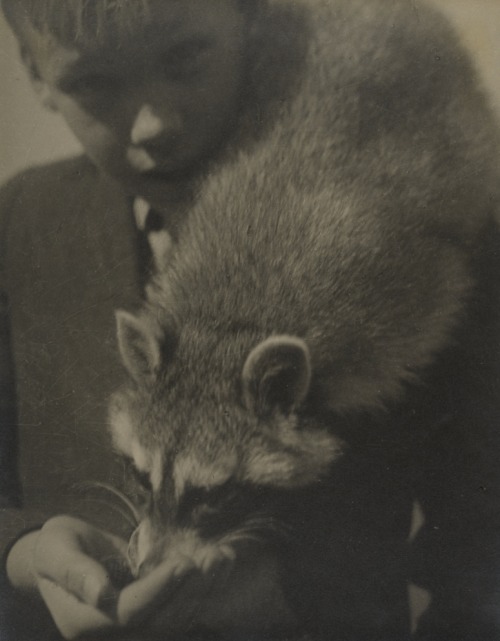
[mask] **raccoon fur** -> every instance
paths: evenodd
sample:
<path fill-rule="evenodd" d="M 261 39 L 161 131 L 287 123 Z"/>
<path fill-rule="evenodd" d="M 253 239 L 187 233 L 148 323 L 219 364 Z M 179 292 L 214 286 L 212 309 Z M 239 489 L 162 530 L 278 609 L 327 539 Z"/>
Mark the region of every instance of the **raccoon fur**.
<path fill-rule="evenodd" d="M 275 555 L 300 629 L 327 639 L 402 638 L 395 631 L 406 626 L 407 538 L 411 506 L 419 495 L 416 480 L 447 466 L 424 453 L 435 434 L 446 434 L 455 453 L 453 429 L 468 436 L 451 404 L 464 395 L 465 370 L 478 358 L 471 345 L 497 310 L 479 314 L 485 249 L 499 199 L 498 133 L 468 59 L 444 20 L 429 8 L 404 1 L 277 0 L 266 8 L 291 48 L 290 30 L 307 46 L 290 54 L 295 75 L 286 95 L 261 112 L 262 132 L 214 167 L 198 186 L 195 202 L 179 227 L 176 242 L 148 289 L 148 299 L 139 313 L 117 312 L 119 347 L 131 382 L 111 400 L 111 428 L 115 445 L 148 477 L 150 504 L 132 540 L 131 564 L 138 575 L 147 573 L 172 554 L 244 554 L 245 542 L 256 540 Z M 274 75 L 271 38 L 252 74 Z M 454 517 L 474 521 L 472 509 Z"/>

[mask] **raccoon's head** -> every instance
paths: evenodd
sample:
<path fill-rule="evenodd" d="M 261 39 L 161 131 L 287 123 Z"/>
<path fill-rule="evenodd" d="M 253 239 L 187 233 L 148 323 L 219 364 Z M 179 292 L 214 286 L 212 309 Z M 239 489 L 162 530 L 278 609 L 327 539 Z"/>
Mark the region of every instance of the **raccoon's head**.
<path fill-rule="evenodd" d="M 320 424 L 301 411 L 308 395 L 311 379 L 311 366 L 307 344 L 295 336 L 271 336 L 247 348 L 240 335 L 219 340 L 183 330 L 178 336 L 166 338 L 151 316 L 136 317 L 126 312 L 117 312 L 118 339 L 122 360 L 131 377 L 130 385 L 115 394 L 111 402 L 110 425 L 115 447 L 129 460 L 146 496 L 141 521 L 131 540 L 130 561 L 134 574 L 147 573 L 170 555 L 187 555 L 201 568 L 218 558 L 233 555 L 235 545 L 261 537 L 265 529 L 274 527 L 271 511 L 277 496 L 318 482 L 341 453 L 341 443 Z"/>

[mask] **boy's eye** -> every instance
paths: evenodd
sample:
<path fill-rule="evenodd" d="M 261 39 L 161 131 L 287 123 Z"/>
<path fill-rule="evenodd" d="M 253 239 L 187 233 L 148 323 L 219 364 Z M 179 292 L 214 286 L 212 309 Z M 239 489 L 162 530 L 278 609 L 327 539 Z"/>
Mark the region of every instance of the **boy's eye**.
<path fill-rule="evenodd" d="M 197 38 L 195 39 L 187 40 L 175 45 L 168 50 L 162 60 L 164 72 L 171 78 L 181 78 L 190 76 L 196 74 L 202 67 L 207 54 L 210 49 L 209 41 L 205 39 Z"/>
<path fill-rule="evenodd" d="M 104 93 L 109 93 L 117 90 L 118 83 L 115 78 L 101 74 L 91 74 L 62 81 L 59 84 L 59 89 L 65 94 L 83 97 L 92 97 L 100 95 Z"/>

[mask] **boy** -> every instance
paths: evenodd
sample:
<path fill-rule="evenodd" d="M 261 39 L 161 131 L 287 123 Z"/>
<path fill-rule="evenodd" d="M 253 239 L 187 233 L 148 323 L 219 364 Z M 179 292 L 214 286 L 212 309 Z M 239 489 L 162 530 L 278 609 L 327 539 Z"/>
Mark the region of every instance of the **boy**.
<path fill-rule="evenodd" d="M 1 287 L 8 293 L 10 352 L 3 362 L 16 372 L 17 411 L 21 443 L 20 471 L 23 483 L 25 511 L 6 515 L 4 529 L 8 535 L 35 526 L 8 549 L 7 574 L 11 585 L 21 594 L 39 593 L 64 638 L 121 630 L 125 636 L 134 622 L 152 618 L 147 638 L 163 628 L 168 633 L 206 626 L 228 630 L 235 626 L 251 628 L 253 615 L 257 627 L 285 630 L 293 620 L 271 560 L 261 559 L 250 568 L 236 566 L 225 584 L 223 570 L 207 582 L 189 574 L 189 561 L 178 574 L 167 567 L 118 591 L 120 580 L 109 559 L 124 559 L 127 527 L 118 524 L 116 514 L 95 507 L 96 493 L 76 491 L 91 480 L 120 486 L 122 470 L 109 451 L 103 428 L 106 399 L 121 379 L 114 339 L 113 309 L 133 306 L 150 265 L 144 235 L 151 238 L 163 224 L 175 239 L 176 218 L 188 210 L 194 183 L 218 160 L 245 143 L 244 127 L 259 127 L 264 90 L 249 83 L 251 75 L 290 35 L 274 28 L 260 47 L 250 43 L 251 20 L 261 20 L 265 10 L 261 4 L 228 0 L 179 0 L 70 2 L 10 1 L 3 6 L 20 40 L 23 58 L 44 105 L 61 113 L 83 145 L 89 159 L 67 162 L 24 175 L 10 183 L 2 194 L 2 242 L 7 238 Z M 448 639 L 471 638 L 470 631 L 486 641 L 497 631 L 493 602 L 463 594 L 464 620 L 457 624 L 458 607 L 438 583 L 446 572 L 447 585 L 457 577 L 444 561 L 433 580 L 438 597 L 420 638 L 444 640 L 443 631 L 452 630 Z M 345 624 L 367 629 L 374 638 L 403 638 L 406 604 L 400 594 L 389 623 L 374 606 L 373 620 Z M 136 207 L 138 234 L 132 217 L 132 201 L 139 196 L 163 214 L 163 221 Z M 304 55 L 301 40 L 288 43 L 289 55 L 280 78 Z M 6 397 L 12 399 L 12 374 L 4 364 Z M 14 424 L 14 404 L 5 404 L 5 426 Z M 476 600 L 486 613 L 480 619 L 467 610 Z M 430 559 L 446 540 L 437 536 L 438 544 L 430 540 Z M 160 600 L 169 619 L 162 622 L 154 607 Z M 446 452 L 444 439 L 434 467 L 437 471 Z M 434 482 L 453 479 L 455 464 Z M 212 620 L 199 616 L 212 606 Z M 367 586 L 367 594 L 372 598 L 378 586 Z M 429 513 L 433 519 L 439 511 L 439 503 Z M 395 574 L 404 572 L 397 558 Z M 10 499 L 16 500 L 10 476 Z M 42 638 L 39 628 L 30 638 Z M 477 568 L 472 557 L 464 563 Z M 403 518 L 395 511 L 398 526 Z M 488 596 L 496 590 L 493 580 Z"/>
<path fill-rule="evenodd" d="M 89 480 L 119 485 L 123 471 L 110 453 L 105 434 L 106 398 L 119 382 L 121 374 L 115 351 L 113 308 L 136 304 L 148 267 L 146 232 L 138 231 L 133 216 L 133 198 L 139 196 L 163 212 L 178 208 L 188 185 L 232 134 L 243 96 L 246 33 L 254 3 L 229 0 L 174 2 L 97 2 L 93 9 L 80 0 L 62 3 L 14 1 L 2 5 L 19 40 L 21 53 L 42 104 L 61 113 L 81 143 L 89 159 L 79 159 L 23 175 L 6 187 L 2 196 L 2 241 L 10 237 L 4 254 L 14 259 L 2 272 L 2 290 L 9 289 L 9 301 L 2 299 L 3 320 L 9 307 L 12 348 L 7 341 L 10 326 L 5 319 L 2 349 L 2 431 L 13 429 L 16 411 L 19 417 L 24 511 L 8 510 L 2 516 L 2 547 L 19 530 L 35 527 L 10 548 L 7 564 L 8 577 L 19 593 L 40 593 L 59 629 L 66 638 L 109 626 L 113 617 L 103 613 L 106 595 L 113 588 L 101 562 L 104 554 L 125 555 L 125 541 L 100 532 L 82 520 L 49 520 L 40 534 L 39 527 L 49 515 L 76 513 L 124 536 L 126 529 L 116 524 L 118 514 L 92 506 L 98 496 L 81 486 Z M 4 501 L 15 505 L 20 501 L 12 471 L 14 438 L 6 433 Z M 18 405 L 14 407 L 10 356 L 15 360 Z M 8 621 L 0 629 L 11 638 L 21 638 Z M 25 633 L 42 640 L 41 621 L 35 620 L 35 631 Z M 57 586 L 59 584 L 95 608 L 84 606 Z M 17 265 L 18 239 L 28 254 Z M 15 287 L 6 285 L 15 273 Z M 141 593 L 146 605 L 151 598 Z M 30 311 L 23 302 L 31 299 Z"/>

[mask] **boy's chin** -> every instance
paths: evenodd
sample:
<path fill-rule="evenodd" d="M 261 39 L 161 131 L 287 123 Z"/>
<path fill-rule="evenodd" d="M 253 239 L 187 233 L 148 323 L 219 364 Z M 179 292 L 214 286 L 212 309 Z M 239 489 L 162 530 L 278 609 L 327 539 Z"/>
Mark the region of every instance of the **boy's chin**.
<path fill-rule="evenodd" d="M 135 197 L 141 197 L 154 207 L 160 209 L 186 199 L 194 182 L 203 170 L 206 164 L 202 158 L 193 163 L 179 163 L 174 168 L 155 165 L 146 171 L 139 171 L 131 167 L 115 166 L 103 163 L 96 163 L 104 174 L 108 176 L 121 186 L 125 193 Z"/>
<path fill-rule="evenodd" d="M 179 202 L 185 199 L 190 184 L 194 176 L 193 172 L 180 171 L 176 172 L 165 172 L 153 171 L 140 176 L 140 179 L 123 183 L 124 188 L 133 195 L 141 197 L 145 200 L 152 206 L 160 209 Z"/>

